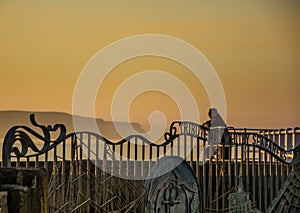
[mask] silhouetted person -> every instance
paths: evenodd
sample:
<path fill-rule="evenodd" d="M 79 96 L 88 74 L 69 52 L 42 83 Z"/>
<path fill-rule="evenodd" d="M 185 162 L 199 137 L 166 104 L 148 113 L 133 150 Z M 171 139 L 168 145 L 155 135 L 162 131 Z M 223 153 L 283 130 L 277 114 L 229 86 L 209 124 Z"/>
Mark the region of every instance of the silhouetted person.
<path fill-rule="evenodd" d="M 208 120 L 208 121 L 204 123 L 204 126 L 208 128 L 215 127 L 222 127 L 226 128 L 226 124 L 221 116 L 218 112 L 216 108 L 211 108 L 208 113 L 210 120 Z"/>
<path fill-rule="evenodd" d="M 211 119 L 207 121 L 202 125 L 205 127 L 209 128 L 209 131 L 216 131 L 216 134 L 221 133 L 222 135 L 221 141 L 217 141 L 220 142 L 223 144 L 229 144 L 231 140 L 230 137 L 227 127 L 225 122 L 221 116 L 218 112 L 216 108 L 210 108 L 208 114 L 210 118 Z M 221 154 L 225 160 L 229 158 L 229 148 L 223 145 L 224 150 L 221 150 Z M 213 140 L 217 140 L 216 139 L 218 135 L 214 135 L 214 133 L 212 133 Z M 224 157 L 223 155 L 224 153 Z"/>

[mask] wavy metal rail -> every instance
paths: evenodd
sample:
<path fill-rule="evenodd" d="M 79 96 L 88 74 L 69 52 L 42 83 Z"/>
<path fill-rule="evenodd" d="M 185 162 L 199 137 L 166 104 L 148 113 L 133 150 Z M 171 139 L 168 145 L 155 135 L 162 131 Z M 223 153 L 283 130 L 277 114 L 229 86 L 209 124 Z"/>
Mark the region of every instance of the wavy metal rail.
<path fill-rule="evenodd" d="M 33 126 L 40 129 L 40 133 L 26 126 L 16 126 L 11 128 L 6 135 L 3 146 L 2 166 L 31 167 L 44 167 L 50 173 L 49 206 L 50 212 L 61 211 L 59 212 L 82 211 L 94 212 L 103 211 L 113 211 L 129 208 L 137 212 L 137 204 L 140 200 L 144 190 L 139 179 L 147 178 L 151 172 L 152 165 L 162 156 L 178 156 L 184 158 L 194 170 L 201 190 L 201 212 L 207 212 L 212 209 L 217 209 L 222 212 L 228 208 L 228 202 L 227 198 L 228 192 L 237 187 L 239 176 L 243 176 L 244 184 L 253 202 L 262 210 L 266 210 L 280 189 L 289 173 L 293 168 L 290 162 L 293 157 L 292 150 L 287 151 L 281 147 L 282 141 L 281 130 L 276 144 L 265 130 L 255 130 L 228 128 L 230 140 L 222 142 L 224 128 L 208 129 L 198 124 L 185 121 L 176 121 L 171 124 L 169 131 L 164 134 L 165 142 L 158 144 L 153 143 L 141 135 L 131 135 L 117 142 L 113 142 L 95 133 L 87 132 L 66 133 L 66 127 L 62 124 L 58 124 L 53 127 L 40 125 L 35 121 L 35 117 L 31 114 L 30 119 Z M 285 144 L 299 144 L 298 129 L 293 129 L 293 137 L 285 136 Z M 285 132 L 290 135 L 290 130 Z M 291 138 L 292 142 L 286 141 Z"/>

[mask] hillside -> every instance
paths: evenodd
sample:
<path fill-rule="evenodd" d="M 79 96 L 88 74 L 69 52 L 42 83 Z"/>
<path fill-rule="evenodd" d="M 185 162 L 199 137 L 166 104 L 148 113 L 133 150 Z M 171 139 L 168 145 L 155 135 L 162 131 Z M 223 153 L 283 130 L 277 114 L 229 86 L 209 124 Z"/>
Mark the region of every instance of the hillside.
<path fill-rule="evenodd" d="M 54 125 L 60 123 L 65 125 L 68 133 L 73 132 L 74 130 L 72 115 L 70 114 L 58 112 L 40 112 L 18 111 L 0 111 L 0 139 L 1 139 L 0 143 L 2 143 L 4 137 L 8 130 L 12 127 L 18 125 L 24 125 L 29 127 L 33 127 L 30 121 L 30 114 L 35 114 L 36 119 L 38 123 L 46 126 L 49 125 Z M 101 132 L 101 135 L 111 140 L 120 140 L 121 138 L 117 132 L 114 127 L 114 123 L 110 121 L 106 121 L 102 119 L 96 119 L 97 125 Z M 140 132 L 144 132 L 140 124 L 134 123 L 118 122 L 122 129 L 128 135 L 132 134 L 130 128 L 131 124 L 135 130 Z M 81 117 L 77 116 L 81 121 L 86 122 L 92 118 Z"/>

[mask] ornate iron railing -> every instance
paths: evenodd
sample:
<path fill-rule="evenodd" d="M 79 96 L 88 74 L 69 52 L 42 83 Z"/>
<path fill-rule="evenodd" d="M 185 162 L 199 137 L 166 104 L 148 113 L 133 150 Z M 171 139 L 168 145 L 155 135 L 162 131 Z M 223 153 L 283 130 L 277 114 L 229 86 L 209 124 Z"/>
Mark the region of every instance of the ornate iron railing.
<path fill-rule="evenodd" d="M 26 126 L 16 126 L 11 128 L 5 136 L 3 145 L 2 166 L 43 167 L 49 171 L 50 177 L 49 201 L 51 212 L 59 211 L 66 212 L 81 209 L 89 212 L 106 211 L 111 211 L 122 208 L 133 208 L 133 202 L 139 202 L 143 193 L 143 188 L 137 179 L 147 178 L 151 172 L 152 165 L 162 156 L 178 156 L 184 158 L 195 172 L 201 191 L 201 213 L 215 210 L 226 211 L 228 204 L 226 197 L 230 191 L 237 187 L 239 176 L 243 176 L 247 192 L 250 192 L 251 198 L 261 210 L 265 210 L 282 185 L 291 169 L 292 150 L 287 151 L 274 142 L 261 131 L 254 130 L 228 128 L 230 141 L 221 142 L 225 128 L 208 129 L 198 124 L 185 121 L 176 121 L 171 124 L 169 131 L 164 134 L 165 142 L 158 144 L 153 143 L 141 135 L 131 135 L 118 142 L 113 142 L 95 133 L 89 132 L 75 132 L 67 134 L 64 125 L 44 126 L 37 123 L 33 114 L 29 118 L 34 127 L 38 128 L 41 133 Z M 293 136 L 295 145 L 298 141 L 297 136 Z M 124 184 L 127 180 L 131 184 Z M 73 190 L 78 193 L 69 193 Z"/>
<path fill-rule="evenodd" d="M 46 153 L 53 148 L 63 141 L 66 137 L 66 127 L 62 124 L 56 124 L 54 127 L 41 125 L 36 122 L 34 114 L 30 114 L 30 120 L 32 125 L 39 128 L 43 132 L 40 134 L 30 128 L 26 126 L 15 126 L 10 129 L 7 133 L 4 139 L 3 147 L 2 152 L 2 162 L 4 167 L 11 166 L 11 157 L 12 157 L 11 153 L 15 153 L 14 154 L 18 160 L 22 157 L 31 157 L 39 155 Z M 32 141 L 32 135 L 43 144 L 41 149 L 36 146 L 36 141 Z M 56 139 L 52 139 L 52 133 L 60 130 L 58 137 Z M 21 146 L 14 146 L 19 142 Z M 30 148 L 33 153 L 31 154 L 29 151 Z"/>

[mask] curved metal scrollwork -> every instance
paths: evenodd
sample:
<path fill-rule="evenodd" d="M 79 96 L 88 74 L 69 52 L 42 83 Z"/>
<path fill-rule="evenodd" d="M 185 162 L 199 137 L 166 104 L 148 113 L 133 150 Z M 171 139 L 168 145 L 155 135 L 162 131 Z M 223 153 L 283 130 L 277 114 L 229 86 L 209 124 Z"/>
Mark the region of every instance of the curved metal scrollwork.
<path fill-rule="evenodd" d="M 3 166 L 10 166 L 11 153 L 14 153 L 17 158 L 19 158 L 27 155 L 30 148 L 35 154 L 41 154 L 46 152 L 64 140 L 66 136 L 66 127 L 62 124 L 57 124 L 52 127 L 51 125 L 46 126 L 38 124 L 35 119 L 35 115 L 31 113 L 30 117 L 30 121 L 32 125 L 41 129 L 43 134 L 40 134 L 30 128 L 26 126 L 15 126 L 10 129 L 6 135 L 4 140 L 2 152 L 2 158 Z M 43 143 L 43 147 L 39 149 L 31 138 L 30 136 L 34 136 Z M 58 132 L 56 131 L 60 131 L 56 139 L 51 138 L 53 132 Z M 21 146 L 15 146 L 19 142 Z"/>
<path fill-rule="evenodd" d="M 231 137 L 232 139 L 231 144 L 234 145 L 240 145 L 253 146 L 270 154 L 275 157 L 281 161 L 288 163 L 287 160 L 287 156 L 290 151 L 288 151 L 284 149 L 274 142 L 268 138 L 260 134 L 251 132 L 243 132 L 239 133 L 235 132 L 230 132 Z"/>
<path fill-rule="evenodd" d="M 258 134 L 254 134 L 253 137 L 253 145 L 254 145 L 261 148 L 270 153 L 275 155 L 281 159 L 281 160 L 286 161 L 287 159 L 287 151 L 285 150 L 281 147 L 269 139 L 263 136 Z"/>
<path fill-rule="evenodd" d="M 166 132 L 164 135 L 165 142 L 166 141 L 172 141 L 178 136 L 177 132 L 177 128 L 176 125 L 180 126 L 181 124 L 181 122 L 174 122 L 170 125 L 169 132 Z"/>
<path fill-rule="evenodd" d="M 206 135 L 207 136 L 209 129 L 205 127 L 195 123 L 187 121 L 175 121 L 170 125 L 170 129 L 169 132 L 165 133 L 164 137 L 166 141 L 171 141 L 173 140 L 180 135 L 188 135 L 197 138 L 205 139 Z"/>

